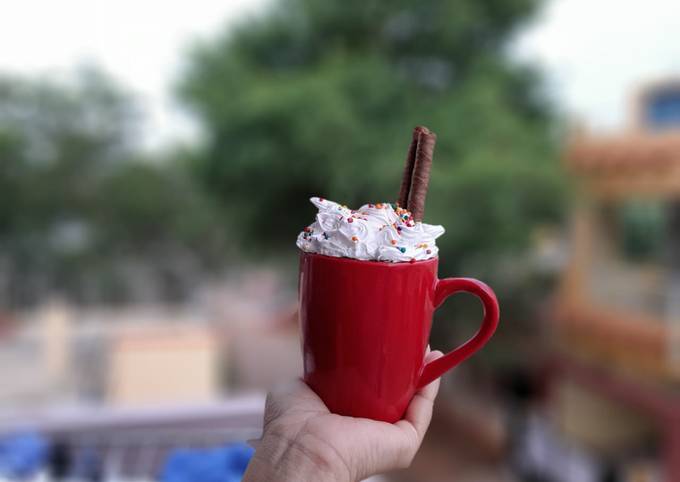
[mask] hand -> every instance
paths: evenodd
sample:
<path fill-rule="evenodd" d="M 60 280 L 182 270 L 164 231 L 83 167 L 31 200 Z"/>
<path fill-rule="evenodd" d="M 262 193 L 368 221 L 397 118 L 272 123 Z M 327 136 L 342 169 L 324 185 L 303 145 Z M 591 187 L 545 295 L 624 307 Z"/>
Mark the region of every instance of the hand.
<path fill-rule="evenodd" d="M 433 403 L 439 388 L 439 379 L 417 392 L 406 411 L 404 419 L 394 424 L 366 419 L 342 416 L 330 413 L 320 398 L 303 382 L 299 380 L 292 384 L 269 394 L 266 403 L 263 435 L 243 480 L 245 482 L 257 482 L 274 481 L 354 482 L 379 473 L 409 466 L 421 443 L 431 420 Z M 426 362 L 442 356 L 441 352 L 435 351 L 427 354 Z"/>

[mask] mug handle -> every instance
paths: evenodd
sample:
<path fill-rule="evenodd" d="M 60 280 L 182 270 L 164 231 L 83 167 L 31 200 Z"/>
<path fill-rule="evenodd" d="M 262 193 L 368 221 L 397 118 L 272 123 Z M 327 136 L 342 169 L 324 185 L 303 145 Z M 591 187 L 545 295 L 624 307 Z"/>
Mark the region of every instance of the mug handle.
<path fill-rule="evenodd" d="M 441 376 L 446 372 L 468 358 L 485 345 L 494 333 L 498 325 L 499 317 L 499 306 L 495 295 L 491 288 L 482 282 L 471 278 L 447 278 L 438 281 L 435 288 L 434 305 L 435 310 L 450 296 L 459 292 L 467 292 L 476 296 L 481 300 L 484 310 L 484 317 L 480 328 L 474 336 L 462 345 L 441 357 L 426 364 L 419 380 L 417 388 L 425 386 Z"/>

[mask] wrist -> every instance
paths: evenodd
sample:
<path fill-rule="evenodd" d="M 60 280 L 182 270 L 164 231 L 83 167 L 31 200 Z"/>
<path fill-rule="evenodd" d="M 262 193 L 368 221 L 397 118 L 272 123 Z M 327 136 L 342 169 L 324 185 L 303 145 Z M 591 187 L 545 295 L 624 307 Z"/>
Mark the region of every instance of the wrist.
<path fill-rule="evenodd" d="M 325 482 L 353 482 L 353 477 L 350 473 L 347 465 L 333 448 L 324 441 L 302 432 L 292 437 L 286 435 L 284 430 L 270 429 L 265 433 L 249 465 L 243 480 L 245 482 L 257 482 L 274 480 L 278 482 L 302 482 L 306 481 Z"/>

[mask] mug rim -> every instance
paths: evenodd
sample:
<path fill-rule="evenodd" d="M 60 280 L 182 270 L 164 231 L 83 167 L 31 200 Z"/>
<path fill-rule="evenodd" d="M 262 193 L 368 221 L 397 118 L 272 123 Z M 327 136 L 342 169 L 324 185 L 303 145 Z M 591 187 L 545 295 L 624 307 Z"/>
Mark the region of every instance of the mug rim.
<path fill-rule="evenodd" d="M 425 260 L 392 262 L 386 261 L 362 260 L 356 259 L 354 258 L 330 256 L 312 252 L 308 252 L 300 250 L 301 257 L 312 257 L 324 259 L 333 262 L 344 264 L 355 264 L 364 266 L 369 265 L 371 266 L 392 268 L 410 266 L 415 266 L 438 262 L 438 256 L 433 257 Z"/>

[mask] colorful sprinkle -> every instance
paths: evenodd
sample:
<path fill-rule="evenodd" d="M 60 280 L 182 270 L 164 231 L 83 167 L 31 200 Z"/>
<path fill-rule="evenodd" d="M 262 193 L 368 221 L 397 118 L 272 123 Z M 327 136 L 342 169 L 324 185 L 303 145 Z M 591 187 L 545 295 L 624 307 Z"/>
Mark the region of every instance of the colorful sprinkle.
<path fill-rule="evenodd" d="M 376 203 L 375 206 L 377 209 L 381 209 L 383 208 L 383 204 L 381 203 Z"/>
<path fill-rule="evenodd" d="M 328 240 L 329 238 L 328 234 L 325 231 L 323 234 L 324 239 Z"/>
<path fill-rule="evenodd" d="M 352 236 L 352 241 L 357 242 L 358 242 L 358 238 L 356 236 Z"/>
<path fill-rule="evenodd" d="M 415 263 L 416 259 L 415 261 L 415 258 L 411 258 L 409 262 L 411 263 Z"/>
<path fill-rule="evenodd" d="M 394 245 L 396 245 L 397 241 L 395 240 L 391 240 L 391 244 Z"/>
<path fill-rule="evenodd" d="M 431 254 L 431 250 L 429 248 L 427 251 L 426 249 L 426 254 Z"/>
<path fill-rule="evenodd" d="M 323 197 L 319 197 L 319 202 L 324 202 L 325 199 Z"/>
<path fill-rule="evenodd" d="M 303 230 L 304 232 L 309 233 L 313 231 L 310 227 L 305 227 Z"/>
<path fill-rule="evenodd" d="M 348 223 L 352 223 L 353 222 L 353 218 L 349 217 L 347 220 Z"/>
<path fill-rule="evenodd" d="M 405 247 L 400 247 L 398 248 L 400 252 L 405 253 L 406 249 Z"/>

